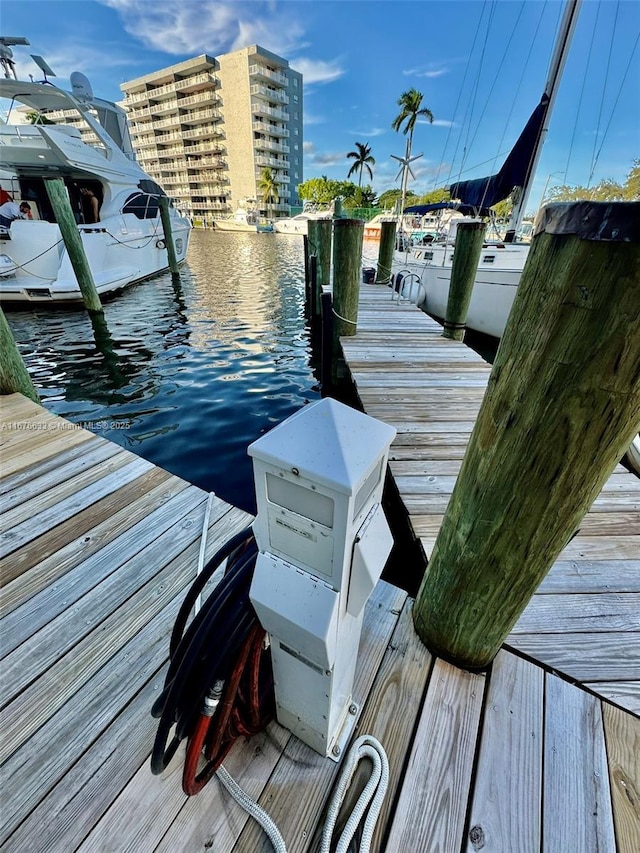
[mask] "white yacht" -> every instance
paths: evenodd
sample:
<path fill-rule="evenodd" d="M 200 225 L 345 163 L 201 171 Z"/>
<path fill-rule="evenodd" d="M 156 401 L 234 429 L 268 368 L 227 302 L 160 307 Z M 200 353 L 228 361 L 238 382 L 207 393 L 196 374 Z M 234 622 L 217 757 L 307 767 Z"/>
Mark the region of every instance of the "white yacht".
<path fill-rule="evenodd" d="M 257 203 L 255 199 L 245 199 L 239 203 L 235 214 L 229 217 L 217 218 L 213 220 L 213 225 L 214 229 L 222 231 L 243 232 L 269 232 L 273 231 L 273 227 L 271 223 L 262 219 L 256 207 Z"/>
<path fill-rule="evenodd" d="M 5 78 L 0 80 L 0 96 L 7 123 L 0 123 L 0 187 L 2 198 L 30 204 L 30 219 L 14 219 L 7 228 L 0 229 L 0 300 L 7 302 L 66 303 L 83 300 L 44 184 L 47 178 L 63 178 L 96 287 L 101 296 L 168 269 L 168 257 L 157 199 L 166 193 L 135 163 L 124 111 L 113 103 L 94 98 L 88 80 L 78 72 L 71 75 L 72 93 L 45 82 L 25 82 L 10 77 L 5 56 Z M 174 208 L 170 207 L 172 237 L 178 262 L 185 260 L 192 224 Z M 74 111 L 74 125 L 49 123 L 45 115 L 50 111 Z M 98 222 L 90 209 L 83 208 L 83 189 L 87 188 L 98 201 Z M 90 140 L 80 132 L 80 124 L 92 135 Z M 35 123 L 25 123 L 27 110 Z M 28 43 L 24 38 L 10 43 Z"/>
<path fill-rule="evenodd" d="M 308 233 L 308 222 L 311 220 L 332 220 L 333 216 L 333 209 L 319 211 L 312 207 L 309 208 L 305 207 L 301 213 L 293 217 L 277 219 L 274 222 L 274 229 L 277 233 L 307 235 Z"/>

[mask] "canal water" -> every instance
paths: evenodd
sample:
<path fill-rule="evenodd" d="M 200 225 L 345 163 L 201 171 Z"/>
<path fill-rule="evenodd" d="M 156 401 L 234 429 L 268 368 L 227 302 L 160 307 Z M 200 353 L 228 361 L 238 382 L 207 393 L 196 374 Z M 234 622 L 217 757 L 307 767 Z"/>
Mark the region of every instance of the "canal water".
<path fill-rule="evenodd" d="M 8 312 L 8 321 L 45 408 L 109 439 L 236 506 L 255 512 L 251 461 L 246 453 L 247 445 L 308 402 L 320 399 L 320 390 L 310 363 L 310 340 L 304 317 L 304 267 L 302 237 L 272 234 L 233 234 L 194 230 L 187 263 L 181 269 L 179 286 L 174 287 L 169 274 L 135 285 L 105 304 L 105 313 L 111 344 L 97 348 L 89 318 L 83 310 L 36 309 Z"/>

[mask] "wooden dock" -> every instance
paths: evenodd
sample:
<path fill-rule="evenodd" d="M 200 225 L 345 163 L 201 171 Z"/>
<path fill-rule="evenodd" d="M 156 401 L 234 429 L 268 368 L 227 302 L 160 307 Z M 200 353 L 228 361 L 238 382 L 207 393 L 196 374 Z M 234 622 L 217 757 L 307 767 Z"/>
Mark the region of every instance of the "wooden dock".
<path fill-rule="evenodd" d="M 9 851 L 58 851 L 251 853 L 272 849 L 262 832 L 213 780 L 198 797 L 188 798 L 180 790 L 181 754 L 162 777 L 151 776 L 148 760 L 156 724 L 148 712 L 163 682 L 170 631 L 183 595 L 194 577 L 207 494 L 107 441 L 50 414 L 16 394 L 0 400 L 2 598 L 0 747 L 1 849 Z M 487 674 L 469 674 L 431 656 L 414 634 L 410 601 L 401 590 L 381 582 L 367 606 L 354 694 L 361 707 L 358 730 L 381 739 L 389 755 L 392 778 L 372 849 L 395 851 L 635 851 L 640 850 L 640 721 L 624 707 L 637 710 L 638 644 L 616 624 L 598 622 L 605 646 L 593 646 L 591 656 L 607 677 L 606 700 L 593 693 L 594 676 L 589 691 L 537 661 L 527 642 L 541 630 L 550 650 L 559 655 L 560 600 L 553 621 L 541 610 L 523 615 L 523 630 L 513 636 L 530 659 L 505 647 Z M 323 811 L 338 769 L 274 723 L 264 733 L 236 746 L 224 764 L 234 778 L 267 809 L 280 828 L 290 851 L 316 851 Z M 433 502 L 415 505 L 425 526 L 420 533 L 427 551 L 443 508 L 444 486 L 456 473 L 432 470 L 428 456 L 422 461 Z M 215 499 L 209 523 L 208 556 L 249 521 L 246 514 Z M 588 556 L 571 554 L 575 582 L 584 574 L 592 586 L 593 607 L 609 561 L 623 561 L 610 553 Z M 421 427 L 422 448 L 440 447 L 434 458 L 448 464 L 461 456 L 463 439 L 453 439 L 454 457 L 439 455 L 452 433 L 444 425 L 432 433 Z M 639 593 L 617 575 L 606 595 L 620 597 Z M 418 423 L 419 400 L 412 405 L 401 402 L 407 423 Z M 575 585 L 563 594 L 556 583 L 547 589 L 546 598 L 581 595 Z M 363 306 L 363 337 L 378 307 Z M 571 612 L 585 633 L 588 614 L 575 608 Z M 442 356 L 443 375 L 467 373 L 451 367 Z M 395 325 L 405 308 L 391 307 L 384 288 Z M 478 363 L 467 371 L 478 379 L 484 369 Z M 609 634 L 618 636 L 617 652 L 613 655 Z M 424 475 L 399 471 L 397 480 Z M 429 320 L 413 310 L 412 322 Z"/>

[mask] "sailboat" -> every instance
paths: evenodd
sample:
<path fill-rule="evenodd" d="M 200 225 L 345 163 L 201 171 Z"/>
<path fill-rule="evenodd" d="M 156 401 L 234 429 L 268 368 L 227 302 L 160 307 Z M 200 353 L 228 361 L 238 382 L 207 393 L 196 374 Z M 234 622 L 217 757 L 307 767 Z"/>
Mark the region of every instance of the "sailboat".
<path fill-rule="evenodd" d="M 458 210 L 463 216 L 451 220 L 448 233 L 443 241 L 412 247 L 409 252 L 396 252 L 392 267 L 393 285 L 397 291 L 416 294 L 415 301 L 428 313 L 438 317 L 445 317 L 449 290 L 456 231 L 460 222 L 475 221 L 490 215 L 489 208 L 515 192 L 517 199 L 504 241 L 488 243 L 483 246 L 467 316 L 467 327 L 497 338 L 502 337 L 529 250 L 529 244 L 516 242 L 514 238 L 521 224 L 550 119 L 582 0 L 568 0 L 560 24 L 546 84 L 540 101 L 498 173 L 490 176 L 456 183 L 449 188 L 451 198 L 460 201 L 408 207 L 404 212 L 423 215 L 443 209 Z"/>

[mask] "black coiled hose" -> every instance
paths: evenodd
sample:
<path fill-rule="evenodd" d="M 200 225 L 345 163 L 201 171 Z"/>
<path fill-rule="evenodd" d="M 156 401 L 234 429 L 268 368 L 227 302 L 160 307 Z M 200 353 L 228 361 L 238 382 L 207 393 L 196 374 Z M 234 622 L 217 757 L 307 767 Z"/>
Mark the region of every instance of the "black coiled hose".
<path fill-rule="evenodd" d="M 154 774 L 160 774 L 165 770 L 183 739 L 191 736 L 202 712 L 205 698 L 218 680 L 226 681 L 232 671 L 240 650 L 251 630 L 257 623 L 257 618 L 249 599 L 249 591 L 258 549 L 250 526 L 229 540 L 206 565 L 191 587 L 178 613 L 170 643 L 170 664 L 162 692 L 154 704 L 152 713 L 159 721 L 151 759 L 151 769 Z M 228 557 L 228 563 L 224 577 L 203 604 L 185 632 L 187 620 L 198 596 L 214 573 Z M 175 725 L 173 736 L 167 747 L 171 731 Z"/>

